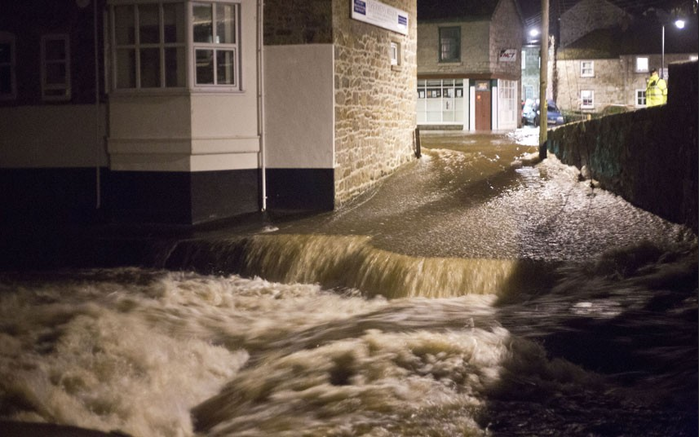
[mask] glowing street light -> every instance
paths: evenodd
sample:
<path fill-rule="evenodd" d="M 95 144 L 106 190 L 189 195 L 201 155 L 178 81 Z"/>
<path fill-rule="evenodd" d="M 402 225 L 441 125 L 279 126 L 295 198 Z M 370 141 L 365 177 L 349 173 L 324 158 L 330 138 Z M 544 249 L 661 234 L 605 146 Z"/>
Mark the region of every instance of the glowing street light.
<path fill-rule="evenodd" d="M 661 55 L 661 63 L 660 78 L 664 78 L 664 68 L 665 38 L 665 21 L 662 21 L 662 32 Z M 674 23 L 678 29 L 683 29 L 685 26 L 685 21 L 682 19 L 677 19 Z"/>
<path fill-rule="evenodd" d="M 539 30 L 535 28 L 534 28 L 530 30 L 529 33 L 530 36 L 535 37 L 539 35 Z"/>

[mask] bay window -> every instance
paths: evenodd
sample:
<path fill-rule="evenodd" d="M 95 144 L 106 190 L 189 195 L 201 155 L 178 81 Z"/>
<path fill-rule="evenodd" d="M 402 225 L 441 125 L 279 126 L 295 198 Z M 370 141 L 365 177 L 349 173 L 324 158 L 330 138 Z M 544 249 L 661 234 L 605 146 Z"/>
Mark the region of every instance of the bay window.
<path fill-rule="evenodd" d="M 238 87 L 238 44 L 237 5 L 228 3 L 199 3 L 193 3 L 192 9 L 193 13 L 192 31 L 196 65 L 195 72 L 195 85 L 224 85 Z"/>
<path fill-rule="evenodd" d="M 117 90 L 147 90 L 175 88 L 240 90 L 239 69 L 239 48 L 240 4 L 224 1 L 145 0 L 111 0 L 111 87 Z M 191 23 L 191 28 L 187 29 L 187 23 Z"/>

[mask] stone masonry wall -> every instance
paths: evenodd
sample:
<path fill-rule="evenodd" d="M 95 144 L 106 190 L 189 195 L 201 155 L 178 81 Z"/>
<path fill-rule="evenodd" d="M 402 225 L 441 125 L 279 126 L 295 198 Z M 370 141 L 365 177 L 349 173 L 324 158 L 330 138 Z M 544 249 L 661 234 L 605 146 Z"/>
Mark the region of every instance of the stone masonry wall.
<path fill-rule="evenodd" d="M 547 149 L 563 162 L 581 168 L 586 167 L 592 179 L 598 180 L 604 188 L 621 196 L 631 203 L 668 220 L 685 224 L 697 232 L 697 216 L 698 190 L 697 175 L 698 145 L 697 127 L 699 123 L 697 112 L 699 107 L 697 79 L 698 75 L 697 62 L 671 64 L 669 74 L 672 79 L 672 86 L 668 88 L 668 104 L 660 107 L 646 108 L 635 111 L 567 125 L 549 131 Z"/>
<path fill-rule="evenodd" d="M 619 58 L 607 59 L 594 59 L 594 77 L 581 77 L 581 60 L 560 60 L 556 61 L 557 67 L 558 94 L 557 103 L 562 110 L 580 110 L 580 90 L 594 90 L 595 102 L 595 107 L 588 111 L 593 112 L 598 112 L 610 105 L 623 105 L 631 108 L 636 107 L 636 89 L 645 89 L 648 72 L 635 72 L 636 56 L 626 55 Z M 678 61 L 685 61 L 689 60 L 689 54 L 666 54 L 665 58 L 666 64 Z M 660 62 L 660 55 L 643 55 L 649 57 L 651 67 L 659 68 Z M 669 74 L 668 87 L 672 87 L 673 77 Z"/>
<path fill-rule="evenodd" d="M 499 77 L 506 78 L 510 80 L 520 80 L 521 76 L 521 55 L 522 41 L 524 40 L 523 29 L 515 4 L 513 0 L 500 1 L 494 13 L 490 27 L 490 58 L 492 73 Z M 504 49 L 517 49 L 517 55 L 516 60 L 511 62 L 503 62 L 499 61 L 500 51 Z"/>
<path fill-rule="evenodd" d="M 418 47 L 417 52 L 418 74 L 485 74 L 490 73 L 490 61 L 487 51 L 483 50 L 489 43 L 489 36 L 490 22 L 484 21 L 467 21 L 453 22 L 449 21 L 429 22 L 421 22 L 418 26 Z M 439 63 L 439 27 L 461 27 L 461 62 Z"/>
<path fill-rule="evenodd" d="M 332 0 L 265 0 L 264 19 L 264 45 L 315 44 L 327 44 L 332 43 Z"/>
<path fill-rule="evenodd" d="M 368 189 L 414 157 L 413 138 L 416 122 L 416 89 L 417 5 L 416 0 L 381 0 L 386 4 L 409 13 L 409 34 L 405 36 L 350 18 L 350 0 L 333 0 L 333 19 L 335 54 L 335 189 L 336 204 L 340 204 Z M 390 41 L 400 43 L 401 66 L 391 66 L 389 56 Z"/>
<path fill-rule="evenodd" d="M 601 29 L 613 27 L 625 21 L 629 21 L 630 17 L 621 9 L 607 1 L 603 0 L 583 0 L 569 10 L 562 14 L 560 21 L 560 31 L 561 45 L 564 47 L 592 31 L 596 29 Z"/>

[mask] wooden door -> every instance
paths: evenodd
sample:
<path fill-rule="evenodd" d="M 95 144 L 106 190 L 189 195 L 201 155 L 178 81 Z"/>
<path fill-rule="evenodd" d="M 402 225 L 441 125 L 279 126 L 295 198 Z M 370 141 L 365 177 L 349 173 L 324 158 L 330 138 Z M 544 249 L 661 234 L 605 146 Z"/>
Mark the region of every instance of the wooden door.
<path fill-rule="evenodd" d="M 491 91 L 486 91 L 476 90 L 476 103 L 475 108 L 476 130 L 480 131 L 485 130 L 491 130 Z"/>

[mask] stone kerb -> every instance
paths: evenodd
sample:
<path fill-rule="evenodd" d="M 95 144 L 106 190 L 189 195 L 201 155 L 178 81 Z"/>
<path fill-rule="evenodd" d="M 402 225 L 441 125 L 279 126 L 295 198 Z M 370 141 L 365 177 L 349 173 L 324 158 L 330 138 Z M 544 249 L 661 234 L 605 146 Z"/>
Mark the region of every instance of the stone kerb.
<path fill-rule="evenodd" d="M 673 222 L 685 224 L 697 232 L 697 117 L 697 62 L 670 65 L 670 76 L 674 79 L 669 87 L 669 105 L 644 109 L 570 124 L 548 132 L 547 150 L 564 163 L 578 167 L 587 176 L 599 182 L 603 188 L 619 195 L 631 203 Z"/>

